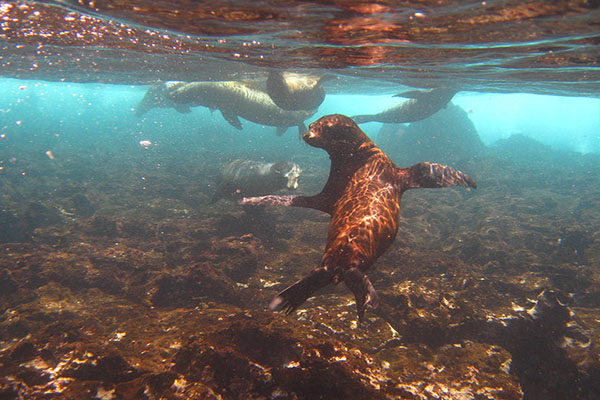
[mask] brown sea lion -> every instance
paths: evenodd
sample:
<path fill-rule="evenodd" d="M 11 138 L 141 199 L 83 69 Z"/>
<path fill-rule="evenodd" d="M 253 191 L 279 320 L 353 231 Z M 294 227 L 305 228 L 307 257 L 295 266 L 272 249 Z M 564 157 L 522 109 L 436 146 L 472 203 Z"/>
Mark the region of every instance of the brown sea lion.
<path fill-rule="evenodd" d="M 285 188 L 293 190 L 298 188 L 299 177 L 302 171 L 298 164 L 286 161 L 282 161 L 274 163 L 270 163 L 248 160 L 237 159 L 225 164 L 221 170 L 218 178 L 216 191 L 211 199 L 210 203 L 214 203 L 221 199 L 240 199 L 246 196 L 256 196 L 274 193 Z"/>
<path fill-rule="evenodd" d="M 316 76 L 291 73 L 272 69 L 269 73 L 266 85 L 268 94 L 275 104 L 285 110 L 292 111 L 304 110 L 310 111 L 316 110 L 325 99 L 325 91 L 321 83 L 334 77 L 330 75 L 325 75 L 320 77 Z"/>
<path fill-rule="evenodd" d="M 458 91 L 456 89 L 444 88 L 436 88 L 425 91 L 410 91 L 395 95 L 394 97 L 405 97 L 410 99 L 397 106 L 388 109 L 376 114 L 369 114 L 353 116 L 352 119 L 358 124 L 370 122 L 393 123 L 406 123 L 418 121 L 426 118 L 434 114 L 446 106 Z"/>
<path fill-rule="evenodd" d="M 298 307 L 317 290 L 329 284 L 343 281 L 354 294 L 359 318 L 363 318 L 365 308 L 368 303 L 376 306 L 378 302 L 377 294 L 365 272 L 392 243 L 397 233 L 400 214 L 400 199 L 405 190 L 417 188 L 434 188 L 454 186 L 477 187 L 476 183 L 465 174 L 450 167 L 434 163 L 425 162 L 406 168 L 399 168 L 384 154 L 350 118 L 342 115 L 328 115 L 311 124 L 303 139 L 311 146 L 322 148 L 330 154 L 331 164 L 329 178 L 321 193 L 309 197 L 294 195 L 245 198 L 239 203 L 247 204 L 280 205 L 313 208 L 330 214 L 331 218 L 325 252 L 320 265 L 309 274 L 280 293 L 269 304 L 271 310 L 284 310 L 289 314 Z"/>

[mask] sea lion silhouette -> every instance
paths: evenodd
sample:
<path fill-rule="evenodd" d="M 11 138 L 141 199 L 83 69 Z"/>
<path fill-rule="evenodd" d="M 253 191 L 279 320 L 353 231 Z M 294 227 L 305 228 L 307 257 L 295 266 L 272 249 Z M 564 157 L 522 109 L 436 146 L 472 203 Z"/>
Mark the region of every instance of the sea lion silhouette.
<path fill-rule="evenodd" d="M 273 193 L 285 188 L 292 190 L 297 189 L 300 175 L 302 170 L 297 163 L 286 161 L 282 161 L 271 163 L 249 160 L 236 159 L 223 165 L 219 174 L 217 181 L 216 190 L 210 201 L 211 205 L 221 199 L 229 199 L 236 200 L 246 196 L 255 196 Z"/>
<path fill-rule="evenodd" d="M 400 104 L 376 114 L 355 115 L 351 118 L 358 124 L 370 122 L 393 123 L 407 123 L 422 120 L 436 113 L 447 105 L 459 90 L 448 88 L 436 88 L 423 91 L 414 90 L 395 95 L 392 97 L 405 97 L 410 99 Z"/>
<path fill-rule="evenodd" d="M 242 129 L 242 124 L 239 117 L 258 124 L 277 127 L 276 134 L 281 137 L 290 126 L 297 126 L 300 135 L 307 130 L 303 121 L 313 115 L 315 111 L 285 111 L 275 104 L 264 90 L 251 82 L 226 81 L 210 82 L 180 82 L 174 81 L 155 85 L 150 88 L 136 109 L 136 113 L 138 117 L 154 107 L 173 108 L 182 113 L 191 113 L 190 107 L 202 106 L 207 107 L 211 110 L 219 110 L 226 121 L 237 129 Z"/>
<path fill-rule="evenodd" d="M 370 303 L 375 307 L 378 303 L 378 296 L 365 272 L 392 243 L 397 233 L 400 214 L 400 198 L 407 189 L 448 187 L 453 186 L 477 187 L 476 183 L 465 174 L 450 167 L 434 163 L 424 162 L 405 168 L 399 168 L 374 144 L 352 119 L 342 115 L 328 115 L 311 124 L 308 132 L 302 138 L 311 146 L 322 148 L 329 153 L 331 161 L 329 178 L 320 194 L 308 197 L 296 195 L 251 197 L 242 199 L 241 204 L 281 205 L 312 208 L 331 214 L 326 248 L 320 265 L 306 276 L 281 292 L 271 301 L 269 308 L 273 310 L 284 310 L 289 315 L 317 290 L 331 283 L 336 284 L 342 280 L 355 296 L 359 319 L 363 319 L 365 307 Z"/>

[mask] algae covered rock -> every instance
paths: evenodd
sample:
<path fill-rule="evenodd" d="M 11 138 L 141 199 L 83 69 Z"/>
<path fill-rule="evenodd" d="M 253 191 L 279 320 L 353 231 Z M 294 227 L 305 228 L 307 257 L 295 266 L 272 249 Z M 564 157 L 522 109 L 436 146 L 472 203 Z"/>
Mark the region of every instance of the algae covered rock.
<path fill-rule="evenodd" d="M 471 159 L 485 152 L 485 147 L 467 113 L 462 108 L 450 103 L 448 106 L 425 120 L 414 122 L 408 125 L 384 125 L 380 132 L 381 137 L 378 141 L 381 145 L 382 150 L 398 165 L 402 166 L 415 164 L 419 162 L 430 161 L 445 164 L 450 164 L 467 159 Z"/>

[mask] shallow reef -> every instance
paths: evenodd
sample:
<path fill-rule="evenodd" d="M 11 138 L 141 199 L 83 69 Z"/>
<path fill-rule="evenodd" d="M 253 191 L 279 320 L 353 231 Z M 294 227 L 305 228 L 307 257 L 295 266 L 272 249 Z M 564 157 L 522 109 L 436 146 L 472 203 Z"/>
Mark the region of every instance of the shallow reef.
<path fill-rule="evenodd" d="M 597 155 L 584 156 L 537 147 L 539 157 L 523 166 L 513 152 L 524 147 L 520 137 L 470 156 L 455 161 L 480 184 L 476 192 L 454 189 L 410 191 L 403 196 L 403 219 L 394 245 L 368 272 L 381 299 L 380 308 L 367 308 L 365 323 L 358 323 L 352 295 L 343 285 L 326 289 L 288 317 L 265 310 L 270 298 L 320 262 L 329 217 L 309 209 L 246 209 L 225 201 L 208 205 L 218 162 L 162 155 L 160 170 L 149 171 L 140 160 L 124 158 L 109 164 L 75 156 L 53 169 L 43 168 L 39 159 L 18 159 L 31 172 L 25 177 L 7 166 L 3 172 L 0 246 L 0 399 L 405 399 L 409 400 L 592 399 L 600 397 L 600 200 Z M 327 169 L 307 167 L 302 190 L 310 192 L 326 176 Z"/>

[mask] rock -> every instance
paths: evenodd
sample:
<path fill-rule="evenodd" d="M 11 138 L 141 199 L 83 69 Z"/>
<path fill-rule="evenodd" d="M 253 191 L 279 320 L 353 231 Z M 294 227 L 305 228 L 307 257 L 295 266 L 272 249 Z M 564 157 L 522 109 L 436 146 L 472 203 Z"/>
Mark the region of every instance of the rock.
<path fill-rule="evenodd" d="M 360 352 L 352 351 L 337 341 L 324 339 L 314 340 L 302 340 L 289 329 L 283 328 L 281 324 L 268 327 L 263 316 L 252 318 L 242 315 L 236 315 L 228 322 L 226 328 L 205 336 L 202 340 L 192 342 L 180 350 L 175 357 L 175 371 L 183 376 L 187 381 L 204 383 L 225 399 L 254 398 L 311 399 L 315 398 L 330 399 L 386 399 L 386 391 L 379 390 L 387 385 L 388 379 L 381 370 L 364 359 Z"/>
<path fill-rule="evenodd" d="M 28 341 L 23 341 L 16 346 L 10 354 L 10 360 L 13 362 L 22 362 L 30 360 L 36 357 L 39 353 L 34 344 Z"/>
<path fill-rule="evenodd" d="M 12 278 L 10 273 L 8 269 L 0 268 L 0 298 L 4 296 L 12 294 L 18 290 L 18 285 Z"/>
<path fill-rule="evenodd" d="M 408 166 L 424 161 L 438 162 L 444 164 L 454 164 L 459 161 L 471 159 L 484 153 L 485 147 L 467 113 L 458 106 L 450 104 L 443 110 L 424 120 L 411 123 L 405 130 L 401 127 L 395 128 L 393 133 L 387 133 L 387 127 L 382 128 L 381 135 L 382 149 L 398 166 Z"/>
<path fill-rule="evenodd" d="M 0 225 L 3 229 L 0 229 L 0 243 L 14 243 L 27 241 L 31 239 L 31 230 L 26 225 L 24 221 L 8 210 L 4 209 L 0 209 Z"/>
<path fill-rule="evenodd" d="M 244 297 L 238 290 L 233 282 L 215 271 L 211 266 L 202 263 L 191 266 L 187 272 L 176 275 L 162 275 L 153 282 L 149 291 L 153 293 L 150 300 L 153 305 L 161 307 L 196 307 L 201 301 L 213 300 L 235 305 L 240 305 L 244 304 Z"/>
<path fill-rule="evenodd" d="M 109 217 L 101 215 L 98 215 L 81 224 L 81 229 L 87 233 L 91 235 L 102 237 L 113 237 L 117 236 L 118 232 L 117 227 L 117 222 L 113 219 Z"/>
<path fill-rule="evenodd" d="M 44 227 L 58 224 L 62 222 L 62 218 L 59 210 L 54 207 L 48 207 L 38 202 L 31 202 L 27 207 L 24 213 L 24 219 L 27 226 L 32 230 L 39 227 Z"/>
<path fill-rule="evenodd" d="M 88 218 L 94 215 L 95 209 L 89 200 L 85 195 L 79 193 L 70 198 L 75 212 L 79 216 L 84 218 Z"/>
<path fill-rule="evenodd" d="M 140 375 L 139 371 L 133 367 L 119 355 L 107 356 L 91 359 L 76 367 L 65 370 L 62 375 L 64 376 L 81 380 L 90 380 L 111 383 L 127 382 L 136 378 Z"/>

